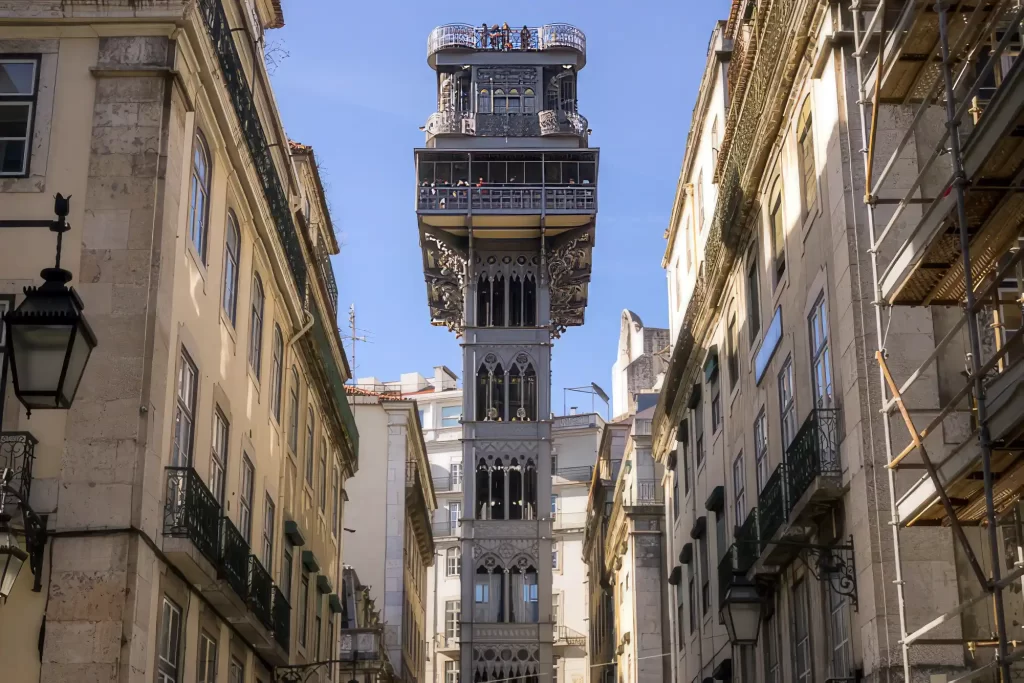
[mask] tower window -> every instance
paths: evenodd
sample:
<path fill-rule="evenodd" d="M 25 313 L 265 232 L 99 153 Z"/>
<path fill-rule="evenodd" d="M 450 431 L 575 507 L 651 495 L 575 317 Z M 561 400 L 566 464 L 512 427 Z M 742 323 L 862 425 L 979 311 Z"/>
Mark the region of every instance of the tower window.
<path fill-rule="evenodd" d="M 476 489 L 477 493 L 476 518 L 485 520 L 524 519 L 537 519 L 537 475 L 536 466 L 533 460 L 513 457 L 509 460 L 496 459 L 492 462 L 481 461 L 476 467 Z"/>

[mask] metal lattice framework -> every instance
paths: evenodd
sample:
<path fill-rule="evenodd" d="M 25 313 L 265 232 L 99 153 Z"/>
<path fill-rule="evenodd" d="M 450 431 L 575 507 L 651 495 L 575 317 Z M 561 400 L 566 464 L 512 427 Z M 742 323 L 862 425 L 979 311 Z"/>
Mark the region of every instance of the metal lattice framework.
<path fill-rule="evenodd" d="M 881 0 L 869 8 L 857 0 L 851 2 L 865 183 L 865 198 L 879 373 L 881 392 L 903 677 L 912 680 L 912 646 L 990 646 L 996 657 L 957 677 L 952 683 L 998 674 L 1001 681 L 1012 681 L 1010 664 L 1024 656 L 1024 648 L 1007 636 L 1005 589 L 1024 574 L 1024 563 L 1018 562 L 1003 576 L 998 525 L 1020 499 L 1018 437 L 1009 436 L 992 418 L 1003 383 L 1017 384 L 1015 359 L 1006 351 L 1021 338 L 1022 329 L 1009 334 L 999 319 L 1003 306 L 1021 308 L 1022 296 L 1019 241 L 1024 164 L 1010 137 L 1020 123 L 1021 78 L 1024 62 L 1006 48 L 1015 37 L 1020 41 L 1024 4 L 1011 0 L 976 3 Z M 948 525 L 981 590 L 978 597 L 967 600 L 910 633 L 900 538 L 918 524 Z M 957 305 L 962 315 L 928 357 L 897 382 L 888 363 L 887 332 L 899 305 Z M 923 429 L 914 423 L 914 408 L 904 400 L 914 383 L 938 370 L 943 353 L 954 352 L 953 340 L 963 342 L 967 379 L 950 378 L 952 397 L 917 409 L 934 415 Z M 948 639 L 930 637 L 935 628 L 986 602 L 992 606 L 992 635 Z M 879 121 L 886 103 L 915 104 L 915 113 L 901 140 L 883 158 L 877 150 Z M 966 437 L 944 454 L 930 455 L 924 439 L 958 417 L 966 423 Z M 913 142 L 933 149 L 908 188 L 905 178 L 894 183 L 892 172 Z M 925 126 L 935 127 L 940 116 L 946 130 L 933 145 L 916 139 Z M 981 523 L 983 558 L 979 558 L 962 527 Z M 1002 281 L 1017 272 L 1017 295 L 1008 301 L 998 297 Z M 903 448 L 894 443 L 893 419 L 903 422 L 911 441 Z M 899 485 L 898 473 L 924 471 L 909 487 Z M 979 317 L 992 315 L 991 328 L 983 332 Z"/>

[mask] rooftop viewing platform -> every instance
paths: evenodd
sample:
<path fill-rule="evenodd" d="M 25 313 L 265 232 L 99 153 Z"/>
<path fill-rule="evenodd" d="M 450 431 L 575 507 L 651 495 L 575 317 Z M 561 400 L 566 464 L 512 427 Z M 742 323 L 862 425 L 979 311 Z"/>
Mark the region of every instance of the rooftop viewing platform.
<path fill-rule="evenodd" d="M 432 68 L 436 67 L 438 53 L 445 51 L 538 52 L 558 50 L 569 50 L 577 52 L 581 59 L 578 68 L 582 68 L 586 60 L 586 37 L 580 29 L 566 23 L 554 23 L 536 27 L 509 27 L 508 23 L 476 26 L 465 24 L 448 24 L 436 27 L 428 37 L 427 53 L 428 63 Z"/>

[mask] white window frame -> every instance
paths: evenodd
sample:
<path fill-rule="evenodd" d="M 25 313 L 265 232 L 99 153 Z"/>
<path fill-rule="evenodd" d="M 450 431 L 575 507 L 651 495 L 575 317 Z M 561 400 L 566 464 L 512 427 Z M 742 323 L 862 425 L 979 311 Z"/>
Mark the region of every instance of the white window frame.
<path fill-rule="evenodd" d="M 446 563 L 446 577 L 459 577 L 461 574 L 461 548 L 457 546 L 446 549 L 445 553 Z"/>
<path fill-rule="evenodd" d="M 812 386 L 814 391 L 815 403 L 815 408 L 832 408 L 834 404 L 834 388 L 831 364 L 831 358 L 828 335 L 828 320 L 827 301 L 823 290 L 819 295 L 808 318 L 810 347 L 811 351 Z"/>
<path fill-rule="evenodd" d="M 758 495 L 762 491 L 770 475 L 770 466 L 768 454 L 768 439 L 766 415 L 766 411 L 763 406 L 755 419 L 754 426 L 755 466 Z"/>
<path fill-rule="evenodd" d="M 239 495 L 239 531 L 251 547 L 252 539 L 251 535 L 252 529 L 252 513 L 255 483 L 255 471 L 253 463 L 247 454 L 243 452 L 241 483 Z"/>
<path fill-rule="evenodd" d="M 445 600 L 445 621 L 444 625 L 445 631 L 445 639 L 457 638 L 459 634 L 459 623 L 461 620 L 461 600 Z"/>
<path fill-rule="evenodd" d="M 225 501 L 226 475 L 230 438 L 230 425 L 223 413 L 217 407 L 214 418 L 214 431 L 211 450 L 210 481 L 210 486 L 215 498 L 223 509 Z"/>
<path fill-rule="evenodd" d="M 780 404 L 782 447 L 784 452 L 788 448 L 796 434 L 797 428 L 796 424 L 795 395 L 793 383 L 793 375 L 792 356 L 787 356 L 779 375 L 779 396 Z"/>
<path fill-rule="evenodd" d="M 199 658 L 197 674 L 197 683 L 215 683 L 217 670 L 217 641 L 204 630 L 201 632 L 199 642 Z"/>
<path fill-rule="evenodd" d="M 455 406 L 442 406 L 441 411 L 441 428 L 452 427 L 458 427 L 462 418 L 461 405 L 457 405 Z M 453 409 L 458 412 L 457 413 L 456 417 L 446 416 L 445 413 Z M 454 424 L 447 424 L 453 420 L 454 418 Z"/>
<path fill-rule="evenodd" d="M 745 496 L 745 477 L 744 460 L 742 450 L 734 460 L 732 469 L 734 498 L 734 515 L 735 525 L 741 525 L 746 516 L 747 510 Z"/>
<path fill-rule="evenodd" d="M 156 683 L 176 683 L 179 679 L 182 628 L 181 619 L 182 615 L 181 608 L 165 595 L 162 603 L 160 639 L 158 645 L 157 670 Z"/>
<path fill-rule="evenodd" d="M 0 142 L 24 142 L 24 148 L 21 167 L 16 171 L 0 172 L 0 177 L 27 177 L 30 173 L 34 124 L 37 106 L 38 87 L 40 68 L 40 59 L 36 57 L 0 58 L 0 64 L 31 64 L 33 68 L 31 79 L 31 86 L 28 92 L 7 93 L 0 95 L 0 106 L 7 107 L 27 107 L 25 133 L 24 137 L 20 136 L 0 138 Z"/>

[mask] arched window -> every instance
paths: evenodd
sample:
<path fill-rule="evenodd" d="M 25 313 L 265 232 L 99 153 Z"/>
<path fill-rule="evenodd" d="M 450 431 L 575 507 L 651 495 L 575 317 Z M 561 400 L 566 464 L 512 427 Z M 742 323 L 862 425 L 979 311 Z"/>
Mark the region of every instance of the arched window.
<path fill-rule="evenodd" d="M 491 326 L 501 327 L 505 325 L 505 302 L 506 298 L 505 285 L 505 279 L 503 275 L 498 275 L 493 281 L 491 289 L 492 296 L 491 315 Z"/>
<path fill-rule="evenodd" d="M 524 502 L 523 497 L 524 493 L 523 484 L 523 468 L 517 459 L 513 458 L 510 463 L 507 474 L 508 480 L 508 490 L 507 499 L 508 519 L 513 520 L 519 520 L 524 518 L 523 512 Z"/>
<path fill-rule="evenodd" d="M 289 390 L 289 413 L 288 436 L 288 444 L 292 452 L 297 454 L 298 425 L 299 417 L 298 413 L 299 397 L 299 375 L 296 367 L 293 365 L 291 369 L 291 384 Z"/>
<path fill-rule="evenodd" d="M 539 602 L 537 570 L 532 565 L 521 568 L 517 566 L 509 571 L 510 595 L 510 623 L 537 623 L 539 619 Z"/>
<path fill-rule="evenodd" d="M 207 229 L 209 206 L 211 168 L 209 148 L 201 131 L 197 127 L 195 136 L 193 152 L 193 162 L 191 174 L 189 211 L 188 218 L 189 236 L 196 251 L 202 261 L 206 263 Z"/>
<path fill-rule="evenodd" d="M 511 276 L 509 283 L 509 319 L 508 324 L 512 327 L 519 327 L 523 325 L 523 281 L 517 273 Z"/>
<path fill-rule="evenodd" d="M 537 519 L 537 480 L 536 465 L 532 459 L 515 457 L 506 462 L 499 458 L 490 463 L 483 461 L 479 462 L 476 469 L 476 518 L 485 520 L 522 519 Z"/>
<path fill-rule="evenodd" d="M 259 381 L 261 372 L 262 342 L 265 295 L 261 279 L 257 272 L 253 278 L 253 285 L 249 343 L 249 363 Z"/>
<path fill-rule="evenodd" d="M 280 423 L 281 417 L 282 390 L 283 370 L 283 338 L 280 327 L 275 323 L 274 330 L 272 352 L 272 360 L 270 396 L 272 412 L 276 420 Z"/>
<path fill-rule="evenodd" d="M 536 113 L 535 95 L 534 90 L 530 88 L 526 88 L 524 92 L 522 109 L 524 113 Z"/>
<path fill-rule="evenodd" d="M 507 99 L 505 91 L 499 88 L 496 88 L 493 93 L 493 113 L 498 114 L 503 114 L 507 113 Z"/>
<path fill-rule="evenodd" d="M 482 566 L 477 569 L 474 584 L 474 607 L 473 611 L 474 621 L 486 623 L 501 623 L 506 621 L 505 598 L 505 573 L 503 569 L 498 567 L 490 571 Z"/>
<path fill-rule="evenodd" d="M 240 256 L 241 239 L 236 217 L 233 211 L 228 212 L 226 230 L 222 306 L 233 327 L 236 323 L 238 275 Z"/>
<path fill-rule="evenodd" d="M 314 483 L 314 470 L 315 418 L 312 406 L 308 406 L 307 413 L 305 456 L 305 475 L 307 484 L 312 487 Z"/>
<path fill-rule="evenodd" d="M 527 327 L 533 327 L 537 325 L 537 301 L 536 282 L 535 277 L 531 274 L 525 275 L 523 286 L 523 325 Z"/>
<path fill-rule="evenodd" d="M 521 94 L 519 90 L 515 88 L 511 88 L 507 100 L 507 113 L 520 113 L 521 109 L 521 100 L 520 98 Z"/>
<path fill-rule="evenodd" d="M 781 182 L 776 182 L 769 196 L 770 198 L 768 206 L 770 235 L 772 248 L 774 286 L 781 281 L 786 269 L 785 240 L 785 231 L 782 200 Z"/>
<path fill-rule="evenodd" d="M 483 327 L 490 326 L 491 312 L 491 284 L 490 279 L 486 276 L 481 276 L 478 283 L 477 294 L 477 317 L 476 322 L 477 326 Z"/>
<path fill-rule="evenodd" d="M 817 189 L 814 150 L 813 123 L 810 96 L 806 96 L 802 106 L 798 121 L 797 131 L 798 159 L 801 176 L 801 186 L 805 216 L 815 205 Z"/>
<path fill-rule="evenodd" d="M 491 95 L 488 89 L 483 88 L 478 91 L 477 113 L 486 114 L 491 113 L 492 107 Z"/>
<path fill-rule="evenodd" d="M 475 519 L 489 519 L 490 511 L 490 467 L 486 462 L 482 461 L 477 465 L 476 472 L 476 486 L 475 488 L 477 497 L 475 515 Z"/>

